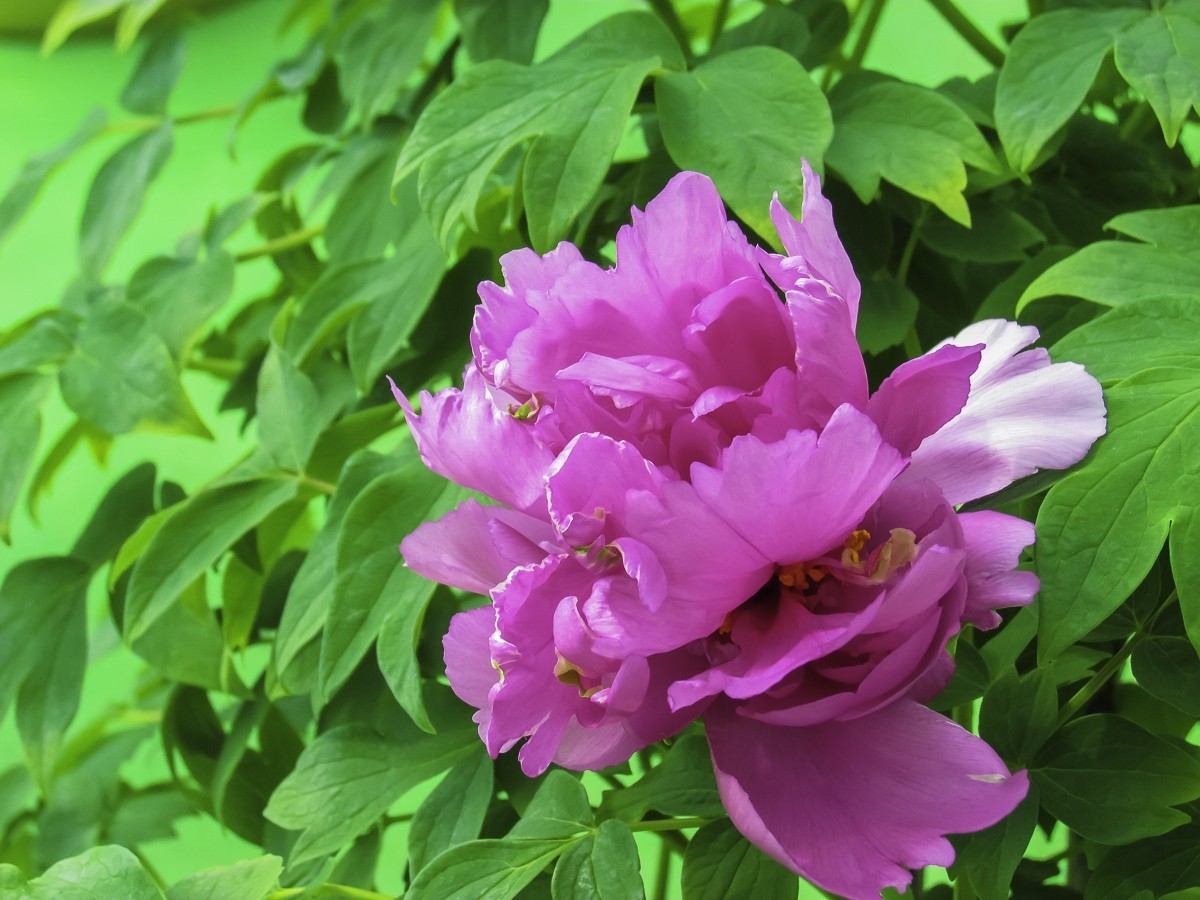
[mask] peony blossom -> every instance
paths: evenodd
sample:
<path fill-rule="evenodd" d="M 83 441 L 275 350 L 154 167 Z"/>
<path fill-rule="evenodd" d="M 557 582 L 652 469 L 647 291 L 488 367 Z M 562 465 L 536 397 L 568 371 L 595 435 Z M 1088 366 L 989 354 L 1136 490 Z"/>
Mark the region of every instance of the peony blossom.
<path fill-rule="evenodd" d="M 944 688 L 954 666 L 946 645 L 967 624 L 993 628 L 999 608 L 1028 604 L 1038 587 L 1037 577 L 1016 567 L 1033 536 L 1031 524 L 996 512 L 957 512 L 956 507 L 1044 467 L 1061 468 L 1080 460 L 1105 428 L 1100 386 L 1076 364 L 1051 363 L 1032 328 L 1005 321 L 980 322 L 897 370 L 871 394 L 855 334 L 860 288 L 815 175 L 805 164 L 803 214 L 798 222 L 775 199 L 771 210 L 786 256 L 749 245 L 707 177 L 681 173 L 617 235 L 617 266 L 601 269 L 566 242 L 544 257 L 523 249 L 502 258 L 505 285 L 482 284 L 464 387 L 420 396 L 420 414 L 397 392 L 424 460 L 436 472 L 497 502 L 469 502 L 407 537 L 400 548 L 409 566 L 428 578 L 491 597 L 491 605 L 456 615 L 444 640 L 447 674 L 456 693 L 475 708 L 480 735 L 494 756 L 519 744 L 523 770 L 535 776 L 552 763 L 578 770 L 607 767 L 703 718 L 722 800 L 741 833 L 773 857 L 824 889 L 857 899 L 910 883 L 910 869 L 953 861 L 947 834 L 981 830 L 1006 816 L 1027 793 L 1027 775 L 1010 772 L 986 743 L 922 704 Z"/>

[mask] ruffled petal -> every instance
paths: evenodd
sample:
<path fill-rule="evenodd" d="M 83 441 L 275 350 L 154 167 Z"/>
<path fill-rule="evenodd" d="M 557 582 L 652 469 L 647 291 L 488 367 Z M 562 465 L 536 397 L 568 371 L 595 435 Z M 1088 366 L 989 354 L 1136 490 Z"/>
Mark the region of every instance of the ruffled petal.
<path fill-rule="evenodd" d="M 1036 328 L 991 319 L 970 326 L 947 343 L 962 346 L 985 344 L 980 364 L 971 380 L 971 393 L 960 414 L 926 440 L 915 451 L 904 479 L 929 478 L 940 486 L 951 503 L 958 504 L 990 494 L 1041 468 L 1066 468 L 1083 458 L 1094 441 L 1105 432 L 1105 411 L 1100 384 L 1079 365 L 1072 363 L 1052 364 L 1044 349 L 1019 351 L 1038 337 Z"/>
<path fill-rule="evenodd" d="M 495 610 L 488 606 L 459 613 L 452 617 L 449 628 L 443 639 L 444 659 L 452 690 L 461 700 L 477 709 L 472 719 L 478 724 L 480 737 L 485 741 L 491 717 L 491 694 L 499 682 L 499 671 L 492 665 L 490 641 L 496 626 Z"/>
<path fill-rule="evenodd" d="M 855 336 L 852 309 L 842 297 L 828 295 L 805 294 L 793 291 L 787 293 L 787 307 L 792 319 L 796 343 L 796 363 L 798 388 L 804 396 L 803 404 L 822 422 L 839 406 L 847 404 L 863 410 L 868 400 L 868 384 L 862 354 Z"/>
<path fill-rule="evenodd" d="M 993 610 L 1025 605 L 1032 601 L 1040 586 L 1039 578 L 1032 572 L 1017 570 L 1022 550 L 1034 542 L 1034 525 L 1021 519 L 992 511 L 959 514 L 958 519 L 965 536 L 967 555 L 965 571 L 968 582 L 968 596 L 963 619 L 982 629 L 994 628 L 1002 621 Z"/>
<path fill-rule="evenodd" d="M 902 364 L 883 382 L 867 404 L 866 412 L 876 422 L 884 439 L 904 455 L 909 455 L 928 437 L 960 413 L 968 398 L 971 387 L 971 376 L 979 366 L 982 347 L 947 346 Z"/>
<path fill-rule="evenodd" d="M 736 826 L 767 853 L 821 887 L 850 899 L 877 898 L 884 886 L 903 890 L 911 881 L 910 869 L 952 863 L 955 853 L 945 834 L 973 832 L 992 825 L 1013 810 L 1027 793 L 1028 781 L 1024 771 L 1011 775 L 991 747 L 950 720 L 911 701 L 901 700 L 863 718 L 802 727 L 773 726 L 739 716 L 731 703 L 711 707 L 705 720 L 722 800 Z"/>

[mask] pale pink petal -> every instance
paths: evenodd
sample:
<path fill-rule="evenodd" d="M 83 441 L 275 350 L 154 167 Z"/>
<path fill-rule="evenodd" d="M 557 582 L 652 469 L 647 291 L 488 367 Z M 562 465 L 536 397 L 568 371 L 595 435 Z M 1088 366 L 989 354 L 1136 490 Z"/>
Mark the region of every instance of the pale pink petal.
<path fill-rule="evenodd" d="M 909 455 L 928 437 L 961 412 L 970 392 L 970 378 L 978 367 L 981 358 L 980 347 L 963 347 L 947 345 L 935 351 L 904 363 L 885 379 L 867 404 L 866 412 L 876 422 L 884 439 L 904 455 Z"/>
<path fill-rule="evenodd" d="M 991 511 L 960 514 L 958 518 L 965 536 L 967 555 L 965 572 L 968 582 L 968 593 L 964 619 L 982 629 L 988 629 L 1000 625 L 1001 619 L 993 610 L 1029 604 L 1039 588 L 1039 579 L 1033 572 L 1017 570 L 1022 550 L 1034 542 L 1034 526 L 1022 519 Z"/>
<path fill-rule="evenodd" d="M 853 900 L 878 897 L 882 887 L 905 888 L 911 881 L 910 869 L 951 864 L 955 853 L 944 835 L 977 831 L 997 822 L 1014 809 L 1028 791 L 1026 773 L 1011 774 L 987 744 L 948 719 L 913 702 L 902 699 L 864 718 L 802 727 L 773 726 L 739 716 L 731 703 L 710 708 L 705 721 L 722 799 L 734 823 L 751 840 L 776 859 L 823 888 Z"/>
<path fill-rule="evenodd" d="M 903 467 L 903 461 L 895 449 L 883 443 L 873 422 L 851 406 L 839 407 L 820 436 L 811 431 L 791 431 L 781 440 L 769 444 L 749 435 L 736 438 L 723 454 L 718 468 L 698 464 L 692 467 L 692 481 L 699 496 L 766 558 L 783 565 L 811 560 L 832 550 L 846 538 Z"/>

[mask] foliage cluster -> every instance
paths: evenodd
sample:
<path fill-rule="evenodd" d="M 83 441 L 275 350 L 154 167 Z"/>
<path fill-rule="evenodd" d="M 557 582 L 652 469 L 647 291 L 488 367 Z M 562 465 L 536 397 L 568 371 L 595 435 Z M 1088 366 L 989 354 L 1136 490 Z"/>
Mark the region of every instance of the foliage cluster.
<path fill-rule="evenodd" d="M 1200 888 L 1200 515 L 1200 218 L 1198 169 L 1181 144 L 1200 104 L 1200 0 L 1036 0 L 998 46 L 948 0 L 929 1 L 993 69 L 931 90 L 861 66 L 885 0 L 655 1 L 605 18 L 550 54 L 538 50 L 545 0 L 296 0 L 286 25 L 308 31 L 304 51 L 275 65 L 254 94 L 219 110 L 175 111 L 170 91 L 184 64 L 185 27 L 153 0 L 68 0 L 47 31 L 54 45 L 91 20 L 119 12 L 118 40 L 143 47 L 114 119 L 97 110 L 68 142 L 30 160 L 0 201 L 0 241 L 18 224 L 48 177 L 92 141 L 112 146 L 81 207 L 76 280 L 61 301 L 0 333 L 0 534 L 18 503 L 34 503 L 77 447 L 99 453 L 135 429 L 211 438 L 180 377 L 199 370 L 224 383 L 221 409 L 242 411 L 253 447 L 232 469 L 190 495 L 147 463 L 121 473 L 63 554 L 19 563 L 0 587 L 0 716 L 12 706 L 29 765 L 0 774 L 0 892 L 6 897 L 248 898 L 374 897 L 383 834 L 407 828 L 407 897 L 641 897 L 638 850 L 679 858 L 683 897 L 795 897 L 797 880 L 746 843 L 723 817 L 701 735 L 689 733 L 595 777 L 555 770 L 534 782 L 483 752 L 467 709 L 446 688 L 439 640 L 451 615 L 480 601 L 428 583 L 401 566 L 397 540 L 462 497 L 419 463 L 383 375 L 411 394 L 459 377 L 477 282 L 497 278 L 503 251 L 573 240 L 593 259 L 608 259 L 615 230 L 682 168 L 710 174 L 742 223 L 768 242 L 770 194 L 799 209 L 801 156 L 824 171 L 841 233 L 864 284 L 860 337 L 877 376 L 978 318 L 1008 317 L 1038 326 L 1055 359 L 1081 361 L 1104 383 L 1110 432 L 1076 471 L 1036 476 L 978 504 L 1037 519 L 1041 599 L 992 633 L 966 633 L 956 645 L 957 676 L 935 704 L 987 739 L 1013 768 L 1029 768 L 1035 789 L 1009 820 L 960 841 L 953 886 L 915 886 L 923 896 L 1149 898 Z M 171 156 L 175 129 L 220 116 L 237 127 L 274 98 L 302 96 L 306 142 L 284 147 L 240 201 L 191 223 L 122 284 L 106 276 L 112 255 Z M 263 849 L 264 857 L 164 886 L 141 864 L 136 847 L 199 810 Z M 95 721 L 74 722 L 86 671 L 88 586 L 99 580 L 109 601 L 103 624 L 147 663 L 135 696 Z M 171 778 L 133 787 L 128 761 L 158 741 Z M 239 264 L 268 257 L 276 286 L 260 297 L 238 291 Z M 41 439 L 41 407 L 56 390 L 76 419 L 62 434 Z M 408 822 L 388 812 L 412 789 L 442 777 Z"/>

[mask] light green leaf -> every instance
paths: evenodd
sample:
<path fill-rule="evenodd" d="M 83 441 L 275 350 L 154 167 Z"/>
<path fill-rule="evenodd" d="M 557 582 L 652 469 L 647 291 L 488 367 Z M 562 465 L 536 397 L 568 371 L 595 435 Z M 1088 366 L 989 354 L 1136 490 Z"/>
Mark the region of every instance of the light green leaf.
<path fill-rule="evenodd" d="M 1118 33 L 1139 19 L 1143 13 L 1132 9 L 1063 9 L 1037 16 L 1018 32 L 1008 53 L 997 83 L 995 118 L 1001 142 L 1014 169 L 1024 173 L 1032 166 L 1043 146 L 1081 105 Z"/>
<path fill-rule="evenodd" d="M 552 880 L 552 895 L 555 900 L 644 900 L 645 894 L 640 872 L 638 849 L 632 833 L 624 823 L 610 819 L 601 823 L 595 835 L 585 838 L 565 853 L 556 864 Z"/>
<path fill-rule="evenodd" d="M 689 72 L 668 73 L 656 79 L 655 94 L 663 140 L 673 160 L 682 169 L 702 172 L 712 177 L 724 200 L 760 235 L 775 239 L 768 208 L 772 194 L 777 191 L 785 206 L 798 211 L 804 198 L 800 166 L 802 156 L 818 170 L 833 136 L 832 118 L 825 97 L 800 64 L 785 52 L 770 46 L 740 48 L 710 59 Z"/>
<path fill-rule="evenodd" d="M 1200 245 L 1200 205 L 1187 206 L 1145 210 L 1126 213 L 1115 217 L 1104 225 L 1107 228 L 1165 249 L 1194 254 Z"/>
<path fill-rule="evenodd" d="M 41 430 L 41 405 L 49 390 L 51 379 L 47 376 L 31 374 L 19 374 L 0 378 L 0 418 L 5 424 L 7 435 L 0 443 L 0 540 L 9 541 L 9 521 L 27 474 L 35 459 Z"/>
<path fill-rule="evenodd" d="M 460 25 L 464 45 L 472 61 L 479 62 L 494 59 L 502 59 L 523 64 L 532 62 L 539 30 L 549 7 L 549 0 L 454 0 L 454 11 Z"/>
<path fill-rule="evenodd" d="M 116 45 L 118 50 L 122 52 L 131 47 L 144 26 L 164 4 L 167 0 L 125 0 L 125 5 L 121 11 L 116 30 Z"/>
<path fill-rule="evenodd" d="M 262 900 L 276 888 L 284 863 L 279 857 L 269 855 L 255 859 L 242 861 L 231 866 L 209 869 L 189 876 L 171 886 L 167 891 L 167 900 Z"/>
<path fill-rule="evenodd" d="M 351 25 L 340 42 L 334 55 L 340 66 L 339 79 L 343 94 L 367 121 L 390 110 L 395 104 L 404 85 L 420 63 L 438 19 L 440 0 L 391 0 L 378 6 L 378 14 L 361 18 Z"/>
<path fill-rule="evenodd" d="M 57 147 L 29 159 L 17 175 L 12 185 L 0 201 L 0 244 L 33 204 L 44 183 L 55 170 L 73 156 L 103 129 L 107 117 L 103 109 L 98 108 L 91 111 L 79 130 Z"/>
<path fill-rule="evenodd" d="M 1030 775 L 1038 787 L 1043 808 L 1085 838 L 1104 844 L 1123 844 L 1166 832 L 1189 821 L 1189 816 L 1171 807 L 1200 797 L 1200 761 L 1190 753 L 1116 715 L 1091 715 L 1067 723 L 1044 747 Z"/>
<path fill-rule="evenodd" d="M 688 844 L 684 857 L 682 875 L 682 893 L 684 900 L 723 900 L 734 897 L 752 897 L 756 900 L 794 900 L 797 892 L 797 876 L 750 844 L 727 819 L 708 824 L 699 830 Z"/>
<path fill-rule="evenodd" d="M 454 765 L 477 745 L 476 729 L 460 707 L 438 721 L 439 733 L 427 736 L 412 727 L 402 743 L 389 742 L 368 726 L 357 724 L 341 726 L 323 734 L 304 750 L 293 772 L 276 788 L 263 815 L 283 828 L 302 830 L 289 859 L 292 865 L 336 851 L 370 826 L 398 799 L 416 785 Z"/>
<path fill-rule="evenodd" d="M 126 602 L 124 630 L 130 640 L 135 640 L 176 601 L 180 594 L 243 534 L 255 526 L 275 509 L 295 496 L 298 485 L 294 480 L 275 477 L 263 477 L 217 487 L 194 495 L 175 511 L 152 537 L 134 568 Z"/>
<path fill-rule="evenodd" d="M 576 839 L 570 838 L 545 839 L 531 838 L 514 839 L 505 838 L 472 841 L 453 847 L 432 860 L 413 880 L 405 900 L 479 900 L 482 896 L 492 900 L 512 900 L 551 862 L 572 846 Z"/>
<path fill-rule="evenodd" d="M 1141 300 L 1164 297 L 1200 297 L 1200 254 L 1189 254 L 1157 246 L 1121 241 L 1101 241 L 1086 246 L 1042 273 L 1025 290 L 1017 304 L 1018 314 L 1034 300 L 1055 295 L 1077 296 L 1102 305 L 1115 307 Z"/>
<path fill-rule="evenodd" d="M 426 798 L 416 812 L 409 827 L 408 842 L 409 872 L 414 876 L 432 859 L 449 848 L 477 838 L 492 798 L 494 763 L 484 752 L 477 752 L 458 763 Z"/>
<path fill-rule="evenodd" d="M 68 358 L 59 373 L 59 382 L 64 400 L 80 418 L 110 434 L 125 433 L 140 425 L 163 430 L 207 437 L 211 436 L 184 392 L 171 352 L 142 310 L 124 301 L 106 301 L 90 311 L 80 330 L 73 355 Z"/>
<path fill-rule="evenodd" d="M 322 422 L 317 391 L 311 380 L 277 347 L 271 346 L 259 372 L 257 403 L 259 441 L 276 465 L 286 471 L 302 473 L 313 450 Z"/>
<path fill-rule="evenodd" d="M 523 810 L 521 818 L 509 831 L 507 838 L 564 838 L 592 829 L 594 817 L 587 793 L 578 778 L 562 770 L 555 769 L 548 772 L 527 807 Z"/>
<path fill-rule="evenodd" d="M 931 90 L 907 83 L 863 77 L 843 79 L 829 96 L 836 130 L 826 158 L 829 165 L 841 174 L 864 203 L 870 203 L 878 194 L 881 178 L 935 205 L 957 223 L 970 227 L 971 216 L 963 191 L 967 183 L 966 164 L 994 173 L 998 165 L 985 139 L 969 116 L 951 100 Z"/>
<path fill-rule="evenodd" d="M 74 346 L 74 334 L 73 323 L 68 319 L 53 312 L 46 311 L 16 325 L 0 336 L 0 376 L 24 373 L 34 373 L 61 363 Z"/>
<path fill-rule="evenodd" d="M 73 32 L 86 25 L 110 15 L 122 6 L 127 0 L 65 0 L 55 11 L 43 35 L 42 52 L 48 54 L 62 45 Z"/>
<path fill-rule="evenodd" d="M 1200 111 L 1200 5 L 1193 0 L 1174 0 L 1151 10 L 1147 16 L 1120 33 L 1116 38 L 1115 63 L 1122 76 L 1149 101 L 1159 120 L 1167 144 L 1174 147 L 1183 124 L 1192 110 Z"/>
<path fill-rule="evenodd" d="M 1200 301 L 1168 298 L 1137 301 L 1112 310 L 1101 317 L 1072 331 L 1052 348 L 1051 355 L 1056 360 L 1069 360 L 1083 363 L 1092 375 L 1104 382 L 1119 380 L 1153 367 L 1187 367 L 1195 365 L 1200 346 Z"/>
<path fill-rule="evenodd" d="M 455 506 L 462 497 L 462 490 L 426 468 L 412 447 L 395 470 L 378 478 L 362 491 L 346 512 L 338 540 L 334 596 L 321 647 L 320 681 L 324 697 L 331 697 L 355 669 L 389 619 L 395 619 L 398 632 L 390 637 L 385 655 L 390 685 L 406 712 L 425 730 L 430 727 L 421 703 L 415 646 L 425 607 L 435 586 L 405 566 L 396 546 L 422 522 L 436 518 Z"/>
<path fill-rule="evenodd" d="M 16 900 L 131 900 L 163 900 L 163 895 L 136 857 L 124 847 L 110 845 L 94 848 L 74 857 L 57 862 L 38 877 L 28 882 Z M 0 887 L 5 887 L 4 873 L 0 871 Z"/>
<path fill-rule="evenodd" d="M 662 23 L 649 13 L 631 12 L 609 17 L 551 58 L 530 68 L 499 60 L 472 66 L 436 97 L 422 114 L 398 161 L 395 184 L 420 167 L 419 196 L 443 245 L 448 247 L 458 220 L 477 230 L 476 207 L 494 168 L 515 148 L 529 144 L 523 167 L 522 189 L 533 247 L 545 252 L 561 239 L 601 185 L 626 125 L 629 112 L 644 79 L 659 66 L 682 68 L 678 47 Z"/>
<path fill-rule="evenodd" d="M 80 260 L 84 275 L 97 280 L 106 268 L 117 245 L 137 216 L 150 183 L 155 179 L 170 156 L 173 146 L 172 125 L 166 120 L 161 126 L 126 143 L 103 164 L 94 179 L 89 190 L 80 226 Z"/>
<path fill-rule="evenodd" d="M 166 113 L 169 96 L 182 70 L 186 54 L 182 32 L 176 28 L 169 28 L 156 35 L 148 44 L 120 96 L 121 105 L 129 111 L 148 116 L 160 116 Z"/>
<path fill-rule="evenodd" d="M 221 249 L 209 251 L 203 258 L 156 257 L 141 265 L 131 278 L 127 288 L 127 301 L 145 312 L 153 328 L 163 339 L 176 358 L 183 357 L 199 331 L 230 297 L 234 285 L 235 265 L 232 257 Z"/>

